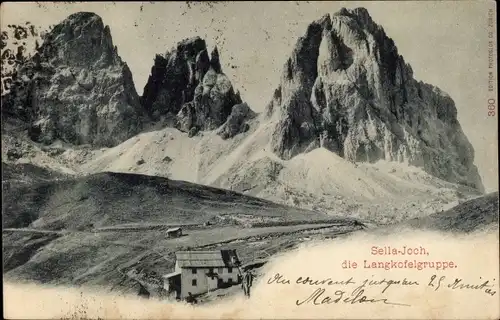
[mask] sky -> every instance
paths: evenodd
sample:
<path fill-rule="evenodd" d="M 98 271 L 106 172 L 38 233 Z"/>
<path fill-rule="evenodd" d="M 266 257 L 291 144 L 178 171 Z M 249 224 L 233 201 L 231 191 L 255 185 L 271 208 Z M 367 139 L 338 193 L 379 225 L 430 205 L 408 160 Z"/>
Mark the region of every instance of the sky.
<path fill-rule="evenodd" d="M 416 79 L 438 86 L 453 98 L 457 106 L 459 122 L 475 150 L 475 162 L 478 167 L 487 192 L 498 190 L 497 116 L 488 117 L 488 99 L 496 99 L 496 78 L 494 92 L 488 92 L 488 45 L 488 31 L 496 32 L 494 22 L 493 27 L 488 27 L 488 9 L 496 10 L 494 1 L 449 1 L 353 2 L 270 2 L 116 2 L 72 3 L 1 3 L 1 21 L 2 29 L 8 24 L 28 21 L 43 28 L 60 22 L 70 14 L 80 11 L 91 11 L 97 13 L 110 28 L 114 43 L 118 48 L 118 53 L 131 69 L 138 94 L 142 94 L 156 54 L 163 54 L 181 40 L 189 37 L 200 36 L 206 40 L 209 51 L 217 44 L 223 69 L 246 102 L 256 111 L 262 111 L 278 85 L 282 67 L 298 38 L 303 35 L 309 23 L 328 13 L 333 13 L 344 7 L 348 8 L 365 7 L 376 23 L 382 25 L 388 36 L 395 41 L 399 52 L 412 67 Z"/>

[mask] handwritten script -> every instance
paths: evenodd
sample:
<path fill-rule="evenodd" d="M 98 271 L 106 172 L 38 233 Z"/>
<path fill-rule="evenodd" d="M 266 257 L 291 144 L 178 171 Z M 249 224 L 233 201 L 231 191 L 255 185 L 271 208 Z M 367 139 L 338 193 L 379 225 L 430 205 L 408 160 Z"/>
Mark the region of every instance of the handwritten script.
<path fill-rule="evenodd" d="M 335 279 L 331 278 L 319 279 L 315 279 L 309 276 L 300 276 L 293 280 L 291 280 L 282 274 L 276 273 L 267 280 L 267 285 L 294 285 L 315 287 L 312 293 L 295 301 L 296 306 L 308 304 L 314 305 L 337 304 L 342 303 L 354 305 L 378 303 L 406 307 L 411 306 L 410 304 L 398 301 L 393 301 L 383 296 L 390 288 L 414 287 L 418 287 L 425 286 L 430 288 L 434 291 L 443 290 L 463 290 L 481 292 L 489 296 L 495 296 L 496 294 L 494 281 L 497 279 L 484 279 L 481 277 L 472 282 L 468 282 L 460 278 L 449 278 L 445 276 L 432 275 L 427 281 L 417 281 L 406 278 L 400 279 L 390 279 L 386 278 L 378 279 L 365 279 L 357 280 L 352 277 L 345 279 Z M 327 291 L 327 287 L 335 287 L 332 291 Z M 370 294 L 366 293 L 369 288 Z"/>

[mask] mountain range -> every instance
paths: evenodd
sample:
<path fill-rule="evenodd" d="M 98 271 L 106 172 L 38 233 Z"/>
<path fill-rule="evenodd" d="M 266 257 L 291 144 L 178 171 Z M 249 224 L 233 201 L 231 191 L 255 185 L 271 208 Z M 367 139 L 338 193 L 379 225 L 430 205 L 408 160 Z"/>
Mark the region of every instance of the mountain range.
<path fill-rule="evenodd" d="M 286 204 L 331 213 L 363 217 L 370 220 L 389 221 L 427 214 L 441 210 L 466 198 L 478 196 L 484 191 L 474 160 L 474 149 L 461 129 L 453 99 L 438 88 L 414 79 L 412 68 L 398 52 L 396 45 L 372 19 L 365 8 L 357 8 L 326 15 L 311 23 L 288 57 L 284 57 L 281 80 L 262 113 L 256 113 L 242 98 L 222 69 L 218 47 L 209 50 L 204 39 L 197 37 L 182 40 L 163 54 L 157 54 L 141 97 L 136 91 L 131 72 L 113 44 L 110 28 L 95 13 L 81 12 L 71 15 L 49 31 L 34 54 L 17 68 L 10 91 L 2 96 L 3 134 L 2 158 L 13 163 L 30 163 L 64 173 L 83 175 L 107 171 L 148 174 L 224 188 Z"/>

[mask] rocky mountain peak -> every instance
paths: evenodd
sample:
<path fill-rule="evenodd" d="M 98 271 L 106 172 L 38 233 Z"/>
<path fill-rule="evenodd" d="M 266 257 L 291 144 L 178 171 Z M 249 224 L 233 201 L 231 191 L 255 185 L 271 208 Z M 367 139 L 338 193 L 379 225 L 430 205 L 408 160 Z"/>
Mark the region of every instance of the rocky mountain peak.
<path fill-rule="evenodd" d="M 209 58 L 206 42 L 198 37 L 181 40 L 177 45 L 163 56 L 157 55 L 142 97 L 142 104 L 151 117 L 155 120 L 159 120 L 163 117 L 172 117 L 176 120 L 174 126 L 182 131 L 189 132 L 192 136 L 199 130 L 214 130 L 225 124 L 228 119 L 232 122 L 219 131 L 224 138 L 229 138 L 247 128 L 244 124 L 247 117 L 254 116 L 254 113 L 249 111 L 247 106 L 238 106 L 234 113 L 232 108 L 242 103 L 240 95 L 235 91 L 229 79 L 222 71 L 218 48 L 214 47 Z"/>
<path fill-rule="evenodd" d="M 345 17 L 357 20 L 360 24 L 360 25 L 364 26 L 368 28 L 378 27 L 374 21 L 373 20 L 367 9 L 362 7 L 360 7 L 353 9 L 349 10 L 345 8 L 342 8 L 337 12 L 332 15 L 334 18 L 337 17 Z"/>
<path fill-rule="evenodd" d="M 457 119 L 457 111 L 452 99 L 436 87 L 414 80 L 412 69 L 399 54 L 394 41 L 386 35 L 382 27 L 375 23 L 365 8 L 343 9 L 332 15 L 326 15 L 310 24 L 303 36 L 299 38 L 290 56 L 285 62 L 280 83 L 267 107 L 267 113 L 276 123 L 271 144 L 274 152 L 283 159 L 289 159 L 300 153 L 308 152 L 319 147 L 324 147 L 349 161 L 372 162 L 382 160 L 403 162 L 417 166 L 442 179 L 483 189 L 477 169 L 473 164 L 474 156 L 473 148 L 465 136 Z"/>
<path fill-rule="evenodd" d="M 102 67 L 114 63 L 113 59 L 118 58 L 113 43 L 109 26 L 105 26 L 100 16 L 90 12 L 79 12 L 71 15 L 61 23 L 55 26 L 51 32 L 46 36 L 42 45 L 38 51 L 42 56 L 46 56 L 50 58 L 52 63 L 63 62 L 68 65 L 86 67 L 93 64 L 97 67 Z"/>
<path fill-rule="evenodd" d="M 120 59 L 112 40 L 110 28 L 104 25 L 102 19 L 96 14 L 89 12 L 79 12 L 69 16 L 46 34 L 41 45 L 33 56 L 16 69 L 11 90 L 2 100 L 2 113 L 7 116 L 17 118 L 25 122 L 30 136 L 35 141 L 49 143 L 59 140 L 74 144 L 90 144 L 94 146 L 113 146 L 127 139 L 140 131 L 142 124 L 141 107 L 129 67 Z"/>

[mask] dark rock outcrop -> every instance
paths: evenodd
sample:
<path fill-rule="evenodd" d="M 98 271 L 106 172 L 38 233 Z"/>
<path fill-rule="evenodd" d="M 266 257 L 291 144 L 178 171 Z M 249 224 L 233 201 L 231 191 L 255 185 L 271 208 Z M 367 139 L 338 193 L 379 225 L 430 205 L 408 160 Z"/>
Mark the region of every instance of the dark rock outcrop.
<path fill-rule="evenodd" d="M 209 57 L 205 41 L 198 37 L 182 40 L 177 46 L 163 56 L 157 55 L 142 97 L 142 104 L 151 117 L 157 120 L 164 116 L 175 116 L 177 128 L 192 135 L 199 130 L 215 130 L 225 123 L 232 111 L 234 106 L 242 103 L 239 93 L 235 92 L 229 79 L 222 71 L 218 49 L 214 48 Z"/>
<path fill-rule="evenodd" d="M 276 89 L 265 113 L 276 120 L 272 141 L 273 151 L 285 160 L 318 147 L 324 147 L 351 161 L 373 162 L 381 159 L 391 161 L 405 162 L 422 168 L 427 172 L 448 181 L 467 185 L 484 190 L 474 160 L 474 150 L 462 130 L 457 118 L 457 111 L 452 99 L 438 88 L 415 80 L 411 68 L 398 53 L 394 43 L 372 19 L 366 9 L 359 8 L 352 10 L 343 9 L 332 16 L 328 15 L 310 24 L 304 36 L 299 38 L 291 55 L 284 65 L 280 86 Z"/>
<path fill-rule="evenodd" d="M 184 103 L 193 100 L 195 88 L 200 83 L 210 66 L 210 60 L 206 48 L 205 41 L 197 37 L 179 42 L 176 47 L 164 55 L 156 55 L 149 79 L 145 87 L 141 99 L 143 107 L 156 119 L 163 115 L 167 115 L 168 113 L 177 114 Z"/>
<path fill-rule="evenodd" d="M 217 134 L 221 136 L 223 140 L 224 139 L 232 138 L 239 133 L 245 132 L 249 130 L 249 125 L 246 121 L 253 118 L 256 116 L 256 113 L 251 110 L 246 103 L 242 103 L 234 106 L 232 109 L 231 113 L 227 118 L 226 122 L 217 130 Z"/>
<path fill-rule="evenodd" d="M 18 68 L 10 93 L 2 97 L 2 112 L 4 116 L 22 119 L 27 125 L 30 136 L 36 142 L 50 143 L 58 139 L 75 144 L 90 144 L 96 146 L 114 146 L 141 131 L 142 121 L 140 102 L 133 83 L 132 75 L 126 63 L 121 60 L 112 41 L 110 28 L 104 25 L 102 20 L 98 15 L 88 12 L 80 12 L 71 15 L 55 27 L 49 32 L 33 57 Z"/>

